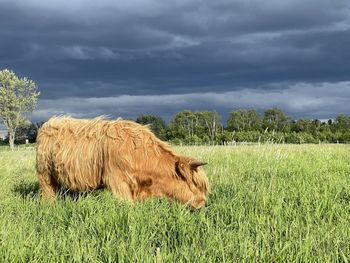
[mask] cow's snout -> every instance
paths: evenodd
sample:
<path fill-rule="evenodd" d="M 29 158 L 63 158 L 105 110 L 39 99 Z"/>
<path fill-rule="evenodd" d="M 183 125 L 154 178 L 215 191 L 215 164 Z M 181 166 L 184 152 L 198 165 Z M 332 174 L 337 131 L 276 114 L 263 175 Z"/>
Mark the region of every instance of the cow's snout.
<path fill-rule="evenodd" d="M 199 209 L 205 206 L 206 198 L 204 196 L 200 196 L 200 197 L 196 199 L 196 200 L 191 203 L 191 207 L 194 209 Z"/>

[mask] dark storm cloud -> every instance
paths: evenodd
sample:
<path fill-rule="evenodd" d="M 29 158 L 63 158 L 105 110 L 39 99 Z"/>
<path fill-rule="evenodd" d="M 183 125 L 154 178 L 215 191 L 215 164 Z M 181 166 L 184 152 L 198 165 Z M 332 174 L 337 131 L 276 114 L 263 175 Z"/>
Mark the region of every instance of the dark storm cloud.
<path fill-rule="evenodd" d="M 223 112 L 238 107 L 255 107 L 259 109 L 279 105 L 295 116 L 332 117 L 339 112 L 350 113 L 342 104 L 349 96 L 342 97 L 341 93 L 349 90 L 349 78 L 350 60 L 346 59 L 350 54 L 350 9 L 348 0 L 230 1 L 113 1 L 109 0 L 95 1 L 72 0 L 66 5 L 62 1 L 16 0 L 0 0 L 0 68 L 12 68 L 17 74 L 31 77 L 38 83 L 41 91 L 40 109 L 32 116 L 45 118 L 54 113 L 70 113 L 79 116 L 91 116 L 102 114 L 133 116 L 146 111 L 166 116 L 184 108 L 203 109 L 216 109 Z M 291 100 L 280 94 L 294 94 L 295 87 L 303 87 Z M 327 97 L 327 89 L 338 87 L 336 96 Z M 110 104 L 100 106 L 94 102 L 100 98 L 103 102 L 112 99 Z M 168 102 L 165 107 L 162 103 L 163 99 Z M 317 95 L 324 99 L 317 101 Z M 241 97 L 245 100 L 235 100 Z M 142 102 L 153 101 L 148 104 Z"/>
<path fill-rule="evenodd" d="M 120 117 L 131 118 L 135 118 L 141 113 L 159 114 L 168 119 L 180 109 L 188 108 L 189 106 L 194 110 L 216 110 L 227 113 L 231 110 L 249 106 L 255 108 L 261 112 L 265 109 L 272 106 L 280 107 L 284 109 L 286 113 L 296 118 L 300 117 L 317 118 L 325 119 L 329 118 L 329 113 L 338 114 L 348 111 L 348 104 L 350 100 L 350 81 L 335 84 L 329 83 L 321 83 L 313 84 L 301 83 L 285 87 L 285 84 L 275 84 L 267 90 L 245 89 L 220 93 L 211 92 L 203 93 L 175 94 L 163 95 L 150 95 L 146 96 L 140 95 L 124 95 L 113 97 L 66 98 L 51 100 L 40 100 L 40 109 L 30 116 L 35 120 L 47 119 L 49 116 L 66 114 L 78 117 L 91 117 L 108 113 L 113 118 Z"/>

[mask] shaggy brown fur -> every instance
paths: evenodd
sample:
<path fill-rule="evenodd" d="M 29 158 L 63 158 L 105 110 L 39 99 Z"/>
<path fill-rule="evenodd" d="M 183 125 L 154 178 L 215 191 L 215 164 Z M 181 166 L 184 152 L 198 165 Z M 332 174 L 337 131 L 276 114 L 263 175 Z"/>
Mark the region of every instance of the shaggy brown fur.
<path fill-rule="evenodd" d="M 116 197 L 132 201 L 143 200 L 152 196 L 165 197 L 189 204 L 194 208 L 202 207 L 205 203 L 206 195 L 208 191 L 208 180 L 199 164 L 193 158 L 182 156 L 173 151 L 168 145 L 160 140 L 145 126 L 140 125 L 134 122 L 121 120 L 111 121 L 100 118 L 90 120 L 84 119 L 76 119 L 69 117 L 53 117 L 41 127 L 37 139 L 37 172 L 44 199 L 54 198 L 60 186 L 75 191 L 91 190 L 104 187 L 111 191 Z"/>

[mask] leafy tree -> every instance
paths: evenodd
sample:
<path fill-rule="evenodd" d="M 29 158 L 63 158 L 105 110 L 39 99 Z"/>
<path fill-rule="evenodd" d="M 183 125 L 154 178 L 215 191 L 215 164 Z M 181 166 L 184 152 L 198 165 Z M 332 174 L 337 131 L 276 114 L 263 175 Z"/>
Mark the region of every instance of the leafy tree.
<path fill-rule="evenodd" d="M 194 112 L 193 112 L 189 110 L 185 110 L 176 114 L 171 121 L 169 126 L 170 132 L 172 137 L 175 138 L 183 139 L 187 137 L 192 137 L 195 135 L 198 121 L 197 117 Z"/>
<path fill-rule="evenodd" d="M 30 143 L 32 143 L 36 142 L 36 139 L 39 128 L 45 123 L 43 122 L 36 122 L 38 123 L 33 123 L 29 124 L 21 125 L 17 128 L 15 138 L 15 142 L 22 142 L 22 143 L 26 140 L 24 139 L 28 139 Z"/>
<path fill-rule="evenodd" d="M 239 110 L 231 112 L 228 119 L 227 124 L 227 129 L 230 131 L 256 131 L 261 129 L 261 118 L 260 116 L 255 109 L 239 109 Z"/>
<path fill-rule="evenodd" d="M 331 125 L 328 124 L 328 122 L 322 122 L 320 127 L 319 130 L 321 133 L 327 133 L 331 132 Z"/>
<path fill-rule="evenodd" d="M 310 133 L 315 134 L 320 130 L 322 123 L 320 120 L 316 119 L 315 119 L 311 121 L 311 123 L 309 131 Z"/>
<path fill-rule="evenodd" d="M 277 108 L 270 108 L 265 111 L 263 121 L 263 125 L 264 129 L 268 129 L 270 131 L 281 131 L 285 132 L 290 130 L 291 119 L 285 115 L 283 111 L 281 109 Z"/>
<path fill-rule="evenodd" d="M 171 121 L 169 127 L 169 133 L 171 134 L 171 138 L 177 138 L 183 141 L 196 141 L 196 143 L 200 142 L 200 141 L 204 142 L 215 141 L 218 137 L 219 132 L 222 132 L 223 128 L 220 121 L 221 117 L 217 112 L 213 111 L 202 111 L 194 112 L 189 110 L 185 110 L 176 114 Z"/>
<path fill-rule="evenodd" d="M 219 132 L 218 139 L 218 143 L 220 143 L 222 145 L 229 144 L 227 143 L 232 143 L 234 140 L 234 132 L 231 132 L 227 130 L 223 130 L 220 134 Z"/>
<path fill-rule="evenodd" d="M 343 132 L 350 131 L 350 116 L 348 116 L 344 114 L 341 114 L 337 116 L 334 124 L 336 129 L 337 130 Z"/>
<path fill-rule="evenodd" d="M 0 118 L 3 122 L 8 132 L 9 138 L 9 143 L 11 148 L 14 149 L 14 143 L 16 131 L 19 126 L 29 122 L 24 118 L 24 113 L 33 111 L 36 106 L 39 93 L 37 90 L 37 86 L 35 82 L 25 77 L 21 78 L 17 77 L 13 71 L 5 69 L 5 70 L 0 71 Z"/>
<path fill-rule="evenodd" d="M 341 142 L 350 143 L 350 129 L 349 131 L 342 133 L 342 134 L 339 139 Z"/>
<path fill-rule="evenodd" d="M 213 111 L 202 111 L 200 112 L 196 112 L 195 115 L 196 115 L 198 120 L 197 131 L 197 136 L 201 137 L 202 139 L 206 137 L 208 137 L 210 141 L 214 142 L 217 137 L 219 132 L 222 131 L 221 118 L 219 114 L 217 112 Z M 198 128 L 203 131 L 200 135 L 198 132 Z"/>
<path fill-rule="evenodd" d="M 310 120 L 301 118 L 301 119 L 298 120 L 293 122 L 292 125 L 291 130 L 297 132 L 306 132 L 310 130 L 311 122 Z"/>
<path fill-rule="evenodd" d="M 325 122 L 321 122 L 320 120 L 316 119 L 312 120 L 308 119 L 303 119 L 303 118 L 298 120 L 292 124 L 291 131 L 296 132 L 303 132 L 310 133 L 315 135 L 316 133 L 325 131 L 329 131 L 330 129 L 329 125 Z"/>
<path fill-rule="evenodd" d="M 165 121 L 159 116 L 147 114 L 141 114 L 136 120 L 136 122 L 141 124 L 145 125 L 149 124 L 151 129 L 157 137 L 163 140 L 167 139 L 166 138 L 167 129 Z"/>
<path fill-rule="evenodd" d="M 27 138 L 28 140 L 28 132 L 31 125 L 30 123 L 26 123 L 26 124 L 18 126 L 16 130 L 15 138 L 15 142 L 18 143 L 24 143 Z"/>

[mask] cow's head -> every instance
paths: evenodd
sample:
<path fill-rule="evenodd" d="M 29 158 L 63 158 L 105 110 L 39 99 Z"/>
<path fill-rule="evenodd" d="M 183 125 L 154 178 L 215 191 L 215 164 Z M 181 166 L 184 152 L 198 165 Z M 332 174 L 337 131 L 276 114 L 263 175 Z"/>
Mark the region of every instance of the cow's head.
<path fill-rule="evenodd" d="M 153 196 L 164 197 L 178 201 L 189 206 L 194 209 L 198 209 L 204 206 L 206 201 L 206 196 L 209 191 L 209 185 L 207 176 L 206 176 L 202 167 L 206 163 L 187 157 L 179 157 L 177 155 L 174 159 L 168 158 L 163 159 L 163 162 L 159 162 L 157 166 L 157 170 L 153 170 L 151 173 L 143 172 L 141 177 L 137 178 L 138 185 L 137 190 L 134 190 L 134 194 L 138 200 L 143 200 Z"/>
<path fill-rule="evenodd" d="M 205 162 L 199 161 L 192 158 L 182 157 L 176 161 L 175 166 L 175 171 L 179 182 L 180 182 L 178 190 L 174 197 L 183 203 L 189 204 L 193 209 L 198 209 L 204 206 L 206 201 L 206 194 L 208 193 L 209 189 L 208 179 L 202 167 L 202 166 L 206 164 Z"/>

